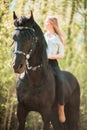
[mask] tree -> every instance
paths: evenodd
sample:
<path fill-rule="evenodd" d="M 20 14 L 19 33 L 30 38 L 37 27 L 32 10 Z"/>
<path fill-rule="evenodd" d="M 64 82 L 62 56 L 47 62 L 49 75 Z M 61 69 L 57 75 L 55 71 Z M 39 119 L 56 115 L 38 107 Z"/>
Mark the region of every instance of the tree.
<path fill-rule="evenodd" d="M 13 0 L 11 1 L 8 0 L 4 1 L 0 1 L 0 5 L 1 9 L 0 14 L 0 129 L 3 130 L 17 129 L 16 109 L 16 103 L 17 105 L 15 88 L 16 84 L 16 80 L 17 76 L 14 73 L 12 67 L 13 54 L 12 49 L 13 51 L 14 47 L 15 46 L 9 47 L 10 45 L 13 41 L 11 36 L 14 29 L 13 26 L 12 11 L 14 11 L 15 10 L 18 16 L 25 15 L 29 17 L 30 13 L 30 10 L 33 10 L 34 17 L 36 22 L 39 24 L 43 31 L 44 32 L 45 32 L 44 27 L 44 22 L 47 15 L 54 15 L 58 18 L 66 43 L 66 47 L 65 58 L 59 62 L 62 69 L 67 70 L 71 72 L 78 78 L 81 88 L 81 113 L 84 114 L 87 110 L 87 105 L 86 101 L 87 97 L 87 64 L 86 66 L 87 60 L 87 53 L 86 55 L 87 46 L 86 44 L 87 40 L 86 35 L 87 37 L 87 0 L 59 0 L 61 1 L 55 0 L 39 0 Z M 29 121 L 27 121 L 26 126 L 26 127 L 32 129 L 36 129 L 32 126 L 33 122 L 34 121 L 35 126 L 36 119 L 39 120 L 38 123 L 39 125 L 34 127 L 41 128 L 42 126 L 41 118 L 38 114 L 32 113 L 30 115 L 34 120 L 32 120 L 28 117 Z M 14 124 L 12 123 L 15 122 Z"/>

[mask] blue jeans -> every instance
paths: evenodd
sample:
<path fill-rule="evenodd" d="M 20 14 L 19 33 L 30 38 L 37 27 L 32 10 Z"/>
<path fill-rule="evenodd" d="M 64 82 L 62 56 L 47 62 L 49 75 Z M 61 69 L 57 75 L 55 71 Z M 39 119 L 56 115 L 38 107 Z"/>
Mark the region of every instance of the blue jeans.
<path fill-rule="evenodd" d="M 65 98 L 65 89 L 63 76 L 59 67 L 57 60 L 49 60 L 49 64 L 50 64 L 53 70 L 55 76 L 56 82 L 56 90 L 57 94 L 56 92 L 57 96 L 57 100 L 58 98 L 57 102 L 58 100 L 58 104 L 62 105 L 66 104 L 64 103 L 65 101 L 64 102 Z"/>

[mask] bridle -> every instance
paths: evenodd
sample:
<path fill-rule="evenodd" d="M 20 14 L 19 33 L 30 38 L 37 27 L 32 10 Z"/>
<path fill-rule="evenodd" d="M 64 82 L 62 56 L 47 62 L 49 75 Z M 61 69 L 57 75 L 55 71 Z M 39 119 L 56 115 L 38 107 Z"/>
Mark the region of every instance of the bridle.
<path fill-rule="evenodd" d="M 33 67 L 34 66 L 29 66 L 28 60 L 29 60 L 33 50 L 33 48 L 32 47 L 28 53 L 27 55 L 25 52 L 17 50 L 13 53 L 15 54 L 19 54 L 20 56 L 20 54 L 24 56 L 25 56 L 26 60 L 27 69 L 30 70 L 36 71 L 38 68 L 42 67 L 42 64 L 38 65 Z M 33 36 L 33 40 L 32 45 L 33 43 L 33 42 L 37 42 L 38 40 L 39 39 L 35 36 L 35 32 L 34 28 L 26 27 L 22 26 L 18 26 L 18 28 L 17 26 L 15 30 L 31 30 L 33 33 L 32 32 Z"/>

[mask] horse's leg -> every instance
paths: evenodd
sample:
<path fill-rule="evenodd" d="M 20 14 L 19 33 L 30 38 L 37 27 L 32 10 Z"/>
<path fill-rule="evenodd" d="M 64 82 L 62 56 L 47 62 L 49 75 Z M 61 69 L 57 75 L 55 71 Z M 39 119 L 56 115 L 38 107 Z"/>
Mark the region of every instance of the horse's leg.
<path fill-rule="evenodd" d="M 42 110 L 41 116 L 42 114 L 43 126 L 43 130 L 50 130 L 50 116 L 51 108 L 50 110 L 51 106 L 50 108 L 46 107 Z"/>
<path fill-rule="evenodd" d="M 53 126 L 54 130 L 59 130 L 58 127 L 58 118 L 57 109 L 53 110 L 55 111 L 52 111 L 50 118 L 50 120 Z"/>
<path fill-rule="evenodd" d="M 28 113 L 28 112 L 24 107 L 22 104 L 18 103 L 17 110 L 17 115 L 19 124 L 18 129 L 19 130 L 24 130 L 25 129 L 25 125 L 26 117 Z"/>
<path fill-rule="evenodd" d="M 50 123 L 48 118 L 47 115 L 44 115 L 42 119 L 43 119 L 43 124 L 44 122 L 43 126 L 43 130 L 50 130 Z"/>

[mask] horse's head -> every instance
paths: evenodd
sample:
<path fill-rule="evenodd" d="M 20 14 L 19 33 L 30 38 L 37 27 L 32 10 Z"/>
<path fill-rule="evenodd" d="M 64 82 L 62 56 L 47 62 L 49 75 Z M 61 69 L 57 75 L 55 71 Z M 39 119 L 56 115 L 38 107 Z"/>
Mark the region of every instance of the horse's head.
<path fill-rule="evenodd" d="M 25 71 L 26 67 L 26 60 L 28 61 L 29 58 L 31 54 L 35 49 L 37 40 L 38 40 L 36 34 L 35 29 L 33 27 L 35 22 L 34 21 L 32 12 L 31 11 L 31 16 L 29 18 L 24 16 L 22 16 L 19 18 L 18 19 L 15 13 L 16 12 L 13 12 L 14 23 L 15 29 L 13 33 L 13 38 L 15 45 L 15 49 L 14 54 L 15 52 L 14 62 L 13 64 L 14 72 L 19 73 L 21 73 Z"/>

